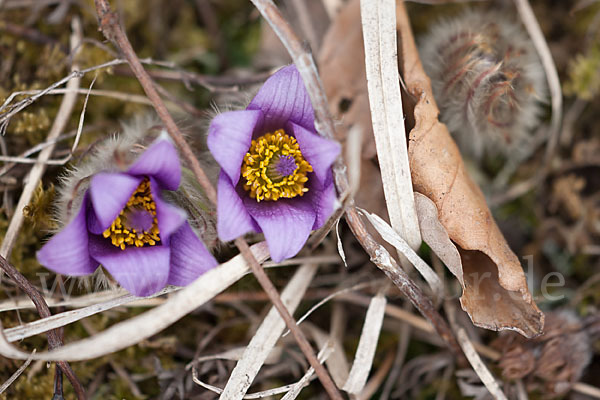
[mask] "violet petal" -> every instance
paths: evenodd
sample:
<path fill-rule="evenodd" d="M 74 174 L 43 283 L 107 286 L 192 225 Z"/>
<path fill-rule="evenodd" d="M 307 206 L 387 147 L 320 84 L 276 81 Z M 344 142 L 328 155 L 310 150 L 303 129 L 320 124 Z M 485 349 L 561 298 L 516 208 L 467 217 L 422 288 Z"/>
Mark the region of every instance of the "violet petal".
<path fill-rule="evenodd" d="M 182 226 L 182 224 L 186 221 L 187 217 L 186 213 L 181 209 L 170 204 L 161 199 L 158 186 L 155 180 L 151 177 L 150 182 L 150 186 L 153 198 L 156 205 L 156 216 L 160 233 L 160 238 L 163 243 L 168 243 L 169 237 Z"/>
<path fill-rule="evenodd" d="M 261 232 L 246 209 L 240 197 L 227 174 L 221 171 L 218 182 L 217 220 L 217 227 L 219 238 L 223 241 L 230 241 L 253 230 L 259 232 Z"/>
<path fill-rule="evenodd" d="M 246 109 L 253 110 L 261 110 L 264 114 L 264 120 L 260 130 L 260 134 L 271 132 L 284 127 L 289 120 L 308 129 L 314 129 L 314 112 L 306 89 L 299 73 L 293 64 L 279 70 L 266 81 L 249 105 Z"/>
<path fill-rule="evenodd" d="M 68 275 L 77 276 L 87 275 L 93 273 L 98 265 L 90 257 L 88 246 L 88 234 L 87 230 L 86 217 L 89 200 L 87 194 L 79 211 L 72 221 L 71 221 L 59 232 L 52 237 L 37 253 L 37 259 L 41 264 L 57 273 Z"/>
<path fill-rule="evenodd" d="M 333 213 L 337 199 L 337 196 L 333 180 L 331 171 L 328 171 L 324 186 L 319 182 L 314 180 L 306 186 L 310 189 L 305 195 L 311 202 L 316 215 L 315 221 L 312 229 L 315 230 L 321 228 L 327 220 Z"/>
<path fill-rule="evenodd" d="M 316 214 L 309 199 L 305 198 L 281 199 L 277 201 L 266 201 L 256 202 L 256 200 L 246 196 L 243 201 L 249 213 L 259 225 L 265 236 L 269 249 L 273 261 L 278 262 L 296 255 L 301 249 L 307 240 L 316 219 Z"/>
<path fill-rule="evenodd" d="M 169 266 L 170 250 L 168 246 L 161 245 L 144 247 L 128 247 L 124 250 L 112 245 L 108 240 L 96 236 L 90 238 L 90 253 L 95 260 L 102 264 L 119 283 L 123 287 L 133 294 L 141 297 L 150 295 L 157 292 L 166 285 L 169 273 Z"/>
<path fill-rule="evenodd" d="M 90 233 L 97 235 L 101 235 L 106 229 L 105 227 L 104 230 L 101 224 L 96 215 L 95 210 L 94 212 L 93 207 L 89 206 L 87 212 L 87 228 Z"/>
<path fill-rule="evenodd" d="M 240 178 L 240 171 L 243 160 L 251 145 L 252 135 L 256 125 L 262 118 L 263 113 L 259 110 L 244 110 L 242 111 L 233 111 L 220 114 L 215 117 L 210 124 L 207 142 L 208 147 L 214 157 L 221 167 L 228 175 L 235 186 Z"/>
<path fill-rule="evenodd" d="M 159 138 L 145 151 L 139 157 L 131 166 L 127 172 L 133 175 L 154 177 L 164 189 L 175 190 L 179 187 L 181 176 L 181 168 L 177 152 L 173 144 L 166 139 Z"/>
<path fill-rule="evenodd" d="M 140 183 L 141 178 L 128 175 L 124 173 L 106 173 L 102 172 L 93 176 L 90 186 L 91 201 L 100 226 L 103 231 L 110 227 L 110 226 L 125 206 L 133 193 Z"/>
<path fill-rule="evenodd" d="M 167 283 L 172 285 L 181 286 L 186 286 L 203 273 L 215 267 L 218 263 L 206 248 L 204 244 L 196 235 L 186 221 L 172 236 L 170 240 L 171 253 L 170 257 L 170 269 Z"/>
<path fill-rule="evenodd" d="M 340 145 L 336 142 L 322 137 L 317 134 L 312 132 L 297 124 L 290 123 L 295 137 L 298 142 L 302 154 L 307 161 L 311 164 L 316 175 L 319 180 L 324 183 L 327 175 L 340 152 Z"/>

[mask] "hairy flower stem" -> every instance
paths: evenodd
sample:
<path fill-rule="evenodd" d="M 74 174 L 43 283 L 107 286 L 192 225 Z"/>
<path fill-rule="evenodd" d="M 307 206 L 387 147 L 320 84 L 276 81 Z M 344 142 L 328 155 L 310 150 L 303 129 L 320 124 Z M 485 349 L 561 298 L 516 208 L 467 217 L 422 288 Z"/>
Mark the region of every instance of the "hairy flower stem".
<path fill-rule="evenodd" d="M 0 268 L 16 283 L 19 288 L 25 292 L 34 304 L 41 318 L 46 318 L 51 316 L 50 310 L 44 298 L 38 290 L 13 266 L 7 261 L 4 257 L 0 256 Z M 61 371 L 67 376 L 73 387 L 78 399 L 82 400 L 86 398 L 84 389 L 71 367 L 66 361 L 57 361 L 56 382 L 56 389 L 61 391 L 55 394 L 62 394 L 62 382 Z M 50 350 L 60 347 L 62 344 L 61 334 L 57 330 L 52 330 L 47 333 Z"/>
<path fill-rule="evenodd" d="M 215 204 L 217 198 L 215 189 L 209 181 L 200 164 L 182 135 L 159 95 L 150 77 L 143 67 L 119 23 L 117 15 L 111 11 L 110 6 L 107 0 L 95 0 L 96 10 L 98 15 L 100 28 L 106 38 L 114 42 L 128 61 L 131 68 L 149 98 L 171 137 L 177 145 L 190 165 L 197 180 L 204 190 L 209 200 Z M 326 369 L 320 364 L 312 348 L 287 310 L 275 288 L 254 256 L 249 252 L 247 243 L 243 239 L 237 238 L 236 244 L 264 289 L 277 309 L 281 314 L 288 327 L 298 342 L 301 349 L 331 398 L 336 399 L 342 398 Z"/>

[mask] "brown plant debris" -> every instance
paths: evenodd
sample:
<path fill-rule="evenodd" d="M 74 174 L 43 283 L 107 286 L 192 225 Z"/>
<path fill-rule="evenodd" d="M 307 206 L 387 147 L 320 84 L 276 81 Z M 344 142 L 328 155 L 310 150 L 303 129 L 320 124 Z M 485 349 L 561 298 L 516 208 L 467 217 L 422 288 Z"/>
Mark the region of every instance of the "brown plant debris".
<path fill-rule="evenodd" d="M 404 6 L 401 2 L 397 9 L 397 19 L 402 51 L 402 72 L 408 92 L 418 100 L 414 109 L 415 125 L 409 134 L 409 157 L 414 188 L 431 199 L 437 206 L 439 219 L 453 241 L 461 248 L 465 284 L 461 305 L 477 326 L 497 330 L 509 329 L 517 331 L 528 337 L 536 336 L 542 332 L 544 318 L 542 312 L 536 306 L 528 289 L 525 277 L 519 261 L 508 245 L 493 218 L 480 189 L 469 176 L 457 147 L 446 127 L 438 121 L 439 110 L 433 97 L 430 81 L 422 67 Z"/>
<path fill-rule="evenodd" d="M 508 380 L 525 379 L 529 390 L 541 390 L 544 394 L 544 398 L 562 396 L 571 389 L 573 383 L 577 382 L 582 376 L 591 359 L 592 352 L 591 346 L 592 340 L 591 329 L 587 329 L 582 321 L 573 313 L 569 311 L 557 311 L 546 314 L 545 334 L 529 341 L 520 336 L 510 332 L 502 335 L 491 345 L 502 353 L 498 364 L 502 371 L 502 376 Z"/>

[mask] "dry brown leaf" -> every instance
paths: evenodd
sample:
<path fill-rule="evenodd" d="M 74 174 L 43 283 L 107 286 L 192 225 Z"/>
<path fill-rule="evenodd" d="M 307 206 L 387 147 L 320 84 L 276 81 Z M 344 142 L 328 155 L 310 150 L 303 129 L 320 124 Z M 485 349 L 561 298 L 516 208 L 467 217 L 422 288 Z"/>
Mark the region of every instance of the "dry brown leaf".
<path fill-rule="evenodd" d="M 460 154 L 446 127 L 438 121 L 439 111 L 433 97 L 430 82 L 422 68 L 403 1 L 399 2 L 397 9 L 397 22 L 400 35 L 403 77 L 408 91 L 418 100 L 414 109 L 415 125 L 409 135 L 409 157 L 414 188 L 432 200 L 437 207 L 439 219 L 451 239 L 461 248 L 461 252 L 465 282 L 465 288 L 461 302 L 462 306 L 477 326 L 497 330 L 515 330 L 530 338 L 542 333 L 544 316 L 533 301 L 519 260 L 509 247 L 493 218 L 480 189 L 469 177 Z"/>
<path fill-rule="evenodd" d="M 532 309 L 526 302 L 521 301 L 518 294 L 510 294 L 506 297 L 506 289 L 499 285 L 497 269 L 489 257 L 479 251 L 459 251 L 450 239 L 447 232 L 438 219 L 438 212 L 434 203 L 427 197 L 419 193 L 415 193 L 415 197 L 420 226 L 421 226 L 423 239 L 456 277 L 459 281 L 463 289 L 463 295 L 460 300 L 463 308 L 468 312 L 474 322 L 477 321 L 477 325 L 492 329 L 514 329 L 509 326 L 516 319 L 522 319 L 527 325 L 527 321 L 536 320 L 536 314 L 531 315 Z M 487 307 L 482 307 L 480 302 L 487 302 Z M 537 328 L 533 326 L 528 329 L 533 331 Z M 524 331 L 522 327 L 516 330 Z M 512 318 L 506 319 L 507 314 Z"/>
<path fill-rule="evenodd" d="M 420 227 L 423 240 L 439 258 L 443 261 L 446 266 L 459 281 L 464 290 L 464 281 L 462 264 L 460 255 L 458 250 L 449 238 L 448 234 L 438 218 L 438 211 L 436 205 L 427 197 L 415 191 L 415 203 Z"/>

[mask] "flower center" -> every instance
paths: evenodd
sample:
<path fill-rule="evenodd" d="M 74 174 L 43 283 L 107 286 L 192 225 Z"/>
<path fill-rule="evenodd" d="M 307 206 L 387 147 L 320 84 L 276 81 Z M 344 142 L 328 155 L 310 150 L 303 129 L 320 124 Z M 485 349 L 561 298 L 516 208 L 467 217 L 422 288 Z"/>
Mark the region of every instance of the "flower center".
<path fill-rule="evenodd" d="M 151 193 L 149 179 L 145 178 L 134 192 L 119 215 L 112 223 L 110 227 L 103 232 L 104 238 L 110 238 L 113 245 L 119 247 L 123 250 L 128 246 L 142 247 L 146 245 L 155 246 L 160 240 L 158 225 L 156 215 L 156 206 Z"/>
<path fill-rule="evenodd" d="M 292 198 L 299 195 L 301 196 L 309 190 L 303 186 L 308 180 L 307 173 L 312 172 L 313 168 L 303 157 L 296 139 L 286 134 L 282 128 L 272 133 L 268 133 L 252 141 L 249 151 L 245 156 L 241 171 L 242 176 L 246 181 L 243 186 L 257 202 L 264 200 L 271 200 L 275 201 L 281 198 Z"/>

